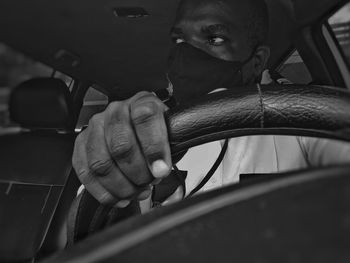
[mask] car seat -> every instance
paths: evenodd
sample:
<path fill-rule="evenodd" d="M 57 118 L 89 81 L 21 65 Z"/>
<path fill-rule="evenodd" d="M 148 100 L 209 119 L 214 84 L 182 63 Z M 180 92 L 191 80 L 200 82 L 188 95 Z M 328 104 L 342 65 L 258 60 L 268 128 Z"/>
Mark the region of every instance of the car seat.
<path fill-rule="evenodd" d="M 31 262 L 39 251 L 43 243 L 56 209 L 59 205 L 61 196 L 72 169 L 71 160 L 75 136 L 74 131 L 74 124 L 73 103 L 68 88 L 63 81 L 51 78 L 40 78 L 27 81 L 16 87 L 11 95 L 9 106 L 11 119 L 22 127 L 21 131 L 0 136 L 0 216 L 0 262 Z"/>

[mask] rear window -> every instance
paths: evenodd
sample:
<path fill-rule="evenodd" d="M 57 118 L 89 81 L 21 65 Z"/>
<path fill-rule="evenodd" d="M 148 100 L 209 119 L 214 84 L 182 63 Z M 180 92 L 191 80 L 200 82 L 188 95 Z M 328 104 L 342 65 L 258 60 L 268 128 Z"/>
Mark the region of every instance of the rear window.
<path fill-rule="evenodd" d="M 303 60 L 296 49 L 291 54 L 285 61 L 278 70 L 279 73 L 289 82 L 296 84 L 308 84 L 313 81 L 310 73 L 308 69 Z"/>
<path fill-rule="evenodd" d="M 2 43 L 0 43 L 0 129 L 4 127 L 12 126 L 9 116 L 8 107 L 8 102 L 10 94 L 12 89 L 21 83 L 32 78 L 39 77 L 48 77 L 52 76 L 56 78 L 62 79 L 68 86 L 72 86 L 73 82 L 72 78 L 60 72 L 56 71 L 52 68 L 44 64 L 34 60 L 17 51 Z"/>

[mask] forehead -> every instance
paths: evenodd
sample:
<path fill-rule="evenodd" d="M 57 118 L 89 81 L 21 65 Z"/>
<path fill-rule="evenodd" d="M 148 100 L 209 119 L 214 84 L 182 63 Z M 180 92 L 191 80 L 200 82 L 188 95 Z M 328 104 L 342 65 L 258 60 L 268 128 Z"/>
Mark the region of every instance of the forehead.
<path fill-rule="evenodd" d="M 238 27 L 243 24 L 242 22 L 246 16 L 247 12 L 242 7 L 243 4 L 238 4 L 238 2 L 231 0 L 230 5 L 226 1 L 214 0 L 183 0 L 179 5 L 175 22 L 175 24 L 179 24 L 183 22 L 192 23 L 208 22 L 212 22 L 224 24 L 231 27 Z M 245 1 L 239 1 L 243 3 Z"/>

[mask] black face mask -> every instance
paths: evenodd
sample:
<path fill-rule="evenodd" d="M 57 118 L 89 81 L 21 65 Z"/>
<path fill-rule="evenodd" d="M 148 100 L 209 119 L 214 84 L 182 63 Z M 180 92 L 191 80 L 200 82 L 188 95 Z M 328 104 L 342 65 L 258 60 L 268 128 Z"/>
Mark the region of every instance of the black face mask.
<path fill-rule="evenodd" d="M 171 52 L 168 61 L 168 79 L 174 90 L 174 94 L 180 103 L 184 100 L 188 100 L 208 93 L 219 88 L 225 88 L 229 89 L 236 86 L 242 86 L 243 84 L 242 72 L 241 71 L 243 66 L 253 57 L 254 53 L 244 62 L 232 61 L 227 61 L 216 58 L 197 48 L 187 43 L 182 43 L 176 45 Z"/>

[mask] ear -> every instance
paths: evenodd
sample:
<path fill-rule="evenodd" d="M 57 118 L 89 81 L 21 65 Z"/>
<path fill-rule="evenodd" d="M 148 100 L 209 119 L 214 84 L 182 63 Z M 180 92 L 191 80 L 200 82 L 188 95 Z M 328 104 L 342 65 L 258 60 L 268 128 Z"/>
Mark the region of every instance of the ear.
<path fill-rule="evenodd" d="M 253 58 L 253 72 L 256 78 L 260 78 L 261 75 L 264 70 L 266 69 L 267 63 L 270 57 L 270 48 L 267 46 L 258 46 L 255 52 L 255 54 Z"/>
<path fill-rule="evenodd" d="M 262 75 L 263 72 L 266 68 L 270 55 L 270 48 L 267 46 L 263 46 L 263 45 L 257 47 L 252 58 L 249 63 L 245 65 L 242 69 L 242 74 L 243 82 L 246 84 L 253 84 L 257 82 L 260 82 Z"/>

